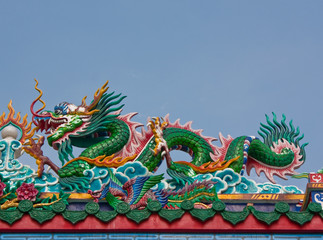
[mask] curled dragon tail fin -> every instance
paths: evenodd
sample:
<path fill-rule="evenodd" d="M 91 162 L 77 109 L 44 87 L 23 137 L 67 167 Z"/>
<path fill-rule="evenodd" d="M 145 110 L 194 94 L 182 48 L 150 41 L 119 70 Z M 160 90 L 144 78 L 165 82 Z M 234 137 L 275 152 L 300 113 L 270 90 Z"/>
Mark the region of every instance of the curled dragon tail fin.
<path fill-rule="evenodd" d="M 293 144 L 297 147 L 300 147 L 300 153 L 301 157 L 300 161 L 305 161 L 306 158 L 305 147 L 309 143 L 305 143 L 301 145 L 298 142 L 304 138 L 304 134 L 300 135 L 300 131 L 298 126 L 295 130 L 295 128 L 293 124 L 293 120 L 290 121 L 288 126 L 285 121 L 286 121 L 286 117 L 283 113 L 282 115 L 282 119 L 280 123 L 277 120 L 276 114 L 273 111 L 273 121 L 271 122 L 267 114 L 266 117 L 267 124 L 260 123 L 261 127 L 259 132 L 258 130 L 258 134 L 263 138 L 265 144 L 269 147 L 275 147 L 275 144 L 278 144 L 279 140 L 283 142 L 283 139 L 287 140 L 289 143 Z"/>
<path fill-rule="evenodd" d="M 251 142 L 247 166 L 248 175 L 253 167 L 258 175 L 262 172 L 264 172 L 267 178 L 274 183 L 273 175 L 276 175 L 287 180 L 286 175 L 293 175 L 297 173 L 294 170 L 300 167 L 304 163 L 306 156 L 305 151 L 305 147 L 308 143 L 300 145 L 299 141 L 303 139 L 304 135 L 300 135 L 300 129 L 294 127 L 292 120 L 289 122 L 289 126 L 285 123 L 286 119 L 285 115 L 282 115 L 282 119 L 279 123 L 274 112 L 272 122 L 266 114 L 266 124 L 261 123 L 260 131 L 258 131 L 259 135 L 263 138 L 264 142 L 263 143 L 257 139 Z"/>

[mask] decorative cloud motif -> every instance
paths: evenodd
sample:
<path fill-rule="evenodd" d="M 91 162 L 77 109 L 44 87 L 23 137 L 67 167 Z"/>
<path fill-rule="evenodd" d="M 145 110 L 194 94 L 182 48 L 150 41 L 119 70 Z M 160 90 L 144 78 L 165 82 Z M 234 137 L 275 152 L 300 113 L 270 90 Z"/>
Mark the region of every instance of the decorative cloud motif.
<path fill-rule="evenodd" d="M 141 162 L 129 162 L 124 165 L 118 168 L 115 173 L 116 176 L 120 181 L 123 184 L 130 179 L 134 178 L 134 177 L 151 175 L 148 170 L 145 166 L 143 166 Z"/>
<path fill-rule="evenodd" d="M 278 194 L 276 193 L 289 194 L 299 194 L 304 193 L 298 187 L 294 186 L 283 186 L 278 184 L 274 184 L 267 182 L 265 183 L 263 183 L 257 184 L 260 189 L 260 192 L 258 193 L 273 193 Z"/>

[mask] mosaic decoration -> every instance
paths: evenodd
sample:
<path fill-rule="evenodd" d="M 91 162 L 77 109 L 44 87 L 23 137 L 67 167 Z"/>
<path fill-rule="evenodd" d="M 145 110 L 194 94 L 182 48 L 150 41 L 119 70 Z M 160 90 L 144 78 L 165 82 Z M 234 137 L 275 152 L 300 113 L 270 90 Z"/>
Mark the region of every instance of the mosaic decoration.
<path fill-rule="evenodd" d="M 286 180 L 288 175 L 295 175 L 295 170 L 305 162 L 305 144 L 299 144 L 303 137 L 291 121 L 287 125 L 285 115 L 279 123 L 274 112 L 272 121 L 266 114 L 266 124 L 261 123 L 259 134 L 264 141 L 252 136 L 243 136 L 235 138 L 218 134 L 222 146 L 213 145 L 215 138 L 203 136 L 201 130 L 192 130 L 191 123 L 181 124 L 179 120 L 171 122 L 168 115 L 164 117 L 153 117 L 148 119 L 146 128 L 141 124 L 131 120 L 137 113 L 121 114 L 125 96 L 108 91 L 107 82 L 96 91 L 90 104 L 86 104 L 86 96 L 79 105 L 63 102 L 55 106 L 53 111 L 45 109 L 46 105 L 42 98 L 43 94 L 36 81 L 35 89 L 40 93 L 31 104 L 32 122 L 27 123 L 27 114 L 21 121 L 20 112 L 16 117 L 11 101 L 8 106 L 9 114 L 4 113 L 0 118 L 0 129 L 2 137 L 0 144 L 1 157 L 0 166 L 0 220 L 12 224 L 27 214 L 41 224 L 59 215 L 74 224 L 92 215 L 104 222 L 109 222 L 118 215 L 123 215 L 137 223 L 144 221 L 152 214 L 157 214 L 171 223 L 187 212 L 203 223 L 217 214 L 233 224 L 237 224 L 251 214 L 260 221 L 269 225 L 284 215 L 294 222 L 301 225 L 311 220 L 314 215 L 323 216 L 321 204 L 311 202 L 303 212 L 290 211 L 289 205 L 283 202 L 277 203 L 272 211 L 262 212 L 251 206 L 247 206 L 241 211 L 228 211 L 225 204 L 218 199 L 218 194 L 255 194 L 257 200 L 263 194 L 298 194 L 302 191 L 294 186 L 282 186 L 274 183 L 274 174 Z M 253 167 L 258 175 L 263 172 L 271 183 L 257 183 L 242 175 L 249 172 Z M 192 158 L 191 162 L 173 160 L 169 152 L 176 150 L 186 151 Z M 24 152 L 33 157 L 39 167 L 35 170 L 17 160 Z M 48 158 L 42 148 L 46 141 L 45 136 L 48 144 L 58 152 L 58 161 Z M 154 174 L 163 161 L 166 161 L 168 178 Z M 70 200 L 71 194 L 79 194 L 79 206 Z M 80 156 L 74 156 L 73 147 L 84 148 Z M 35 105 L 41 103 L 41 108 L 36 110 Z"/>

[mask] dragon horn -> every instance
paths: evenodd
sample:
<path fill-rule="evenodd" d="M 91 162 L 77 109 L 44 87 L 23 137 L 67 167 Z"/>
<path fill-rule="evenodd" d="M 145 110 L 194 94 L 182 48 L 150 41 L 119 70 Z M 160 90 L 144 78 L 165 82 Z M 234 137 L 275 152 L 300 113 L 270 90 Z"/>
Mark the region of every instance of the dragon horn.
<path fill-rule="evenodd" d="M 107 87 L 109 81 L 105 81 L 107 82 L 100 88 L 95 92 L 93 101 L 91 103 L 89 106 L 86 106 L 85 100 L 86 97 L 85 96 L 82 100 L 82 105 L 85 105 L 86 107 L 86 110 L 89 111 L 96 107 L 96 106 L 104 93 L 108 90 L 109 87 Z"/>

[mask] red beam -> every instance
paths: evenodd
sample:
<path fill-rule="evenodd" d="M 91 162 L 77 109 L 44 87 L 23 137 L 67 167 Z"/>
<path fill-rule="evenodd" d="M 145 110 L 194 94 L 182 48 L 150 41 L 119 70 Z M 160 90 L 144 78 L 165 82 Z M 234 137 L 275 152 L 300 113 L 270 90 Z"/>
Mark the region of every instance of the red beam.
<path fill-rule="evenodd" d="M 156 214 L 151 215 L 148 220 L 146 220 L 138 224 L 124 216 L 118 216 L 113 220 L 107 223 L 102 222 L 93 216 L 89 216 L 84 220 L 74 225 L 59 215 L 47 222 L 40 224 L 26 215 L 11 226 L 4 222 L 0 221 L 0 232 L 38 232 L 36 233 L 45 232 L 97 232 L 131 232 L 178 233 L 229 233 L 323 233 L 323 220 L 318 216 L 314 216 L 311 221 L 301 226 L 291 221 L 287 217 L 283 216 L 276 222 L 268 226 L 268 225 L 257 220 L 253 215 L 249 215 L 246 220 L 233 226 L 231 223 L 224 220 L 221 215 L 216 215 L 211 219 L 204 223 L 197 220 L 188 213 L 186 213 L 178 220 L 170 223 L 160 217 Z"/>

